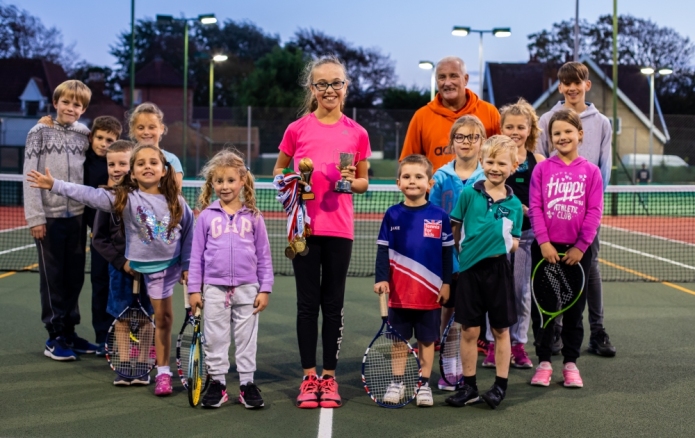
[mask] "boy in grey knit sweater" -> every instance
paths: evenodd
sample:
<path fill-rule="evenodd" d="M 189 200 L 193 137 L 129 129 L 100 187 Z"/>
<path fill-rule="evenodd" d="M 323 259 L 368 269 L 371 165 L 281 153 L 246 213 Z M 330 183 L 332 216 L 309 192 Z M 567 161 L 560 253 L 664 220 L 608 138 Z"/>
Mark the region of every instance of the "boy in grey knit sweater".
<path fill-rule="evenodd" d="M 96 346 L 75 335 L 75 327 L 80 321 L 78 299 L 84 280 L 86 234 L 83 227 L 83 205 L 75 201 L 57 196 L 45 191 L 30 188 L 25 180 L 24 185 L 24 201 L 25 217 L 38 250 L 42 318 L 49 335 L 43 354 L 55 360 L 76 360 L 76 353 L 95 353 Z M 53 93 L 53 102 L 57 115 L 52 127 L 39 123 L 28 132 L 25 151 L 24 174 L 32 170 L 44 171 L 47 167 L 68 181 L 83 184 L 83 166 L 87 150 L 90 146 L 88 139 L 90 132 L 85 126 L 77 122 L 86 109 L 91 98 L 91 92 L 85 84 L 76 80 L 69 80 L 59 85 Z"/>

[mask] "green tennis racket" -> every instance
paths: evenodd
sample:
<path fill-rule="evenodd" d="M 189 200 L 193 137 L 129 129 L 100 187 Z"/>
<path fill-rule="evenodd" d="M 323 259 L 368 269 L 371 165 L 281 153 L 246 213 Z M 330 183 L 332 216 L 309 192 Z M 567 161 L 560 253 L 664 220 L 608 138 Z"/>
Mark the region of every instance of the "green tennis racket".
<path fill-rule="evenodd" d="M 541 326 L 537 334 L 534 345 L 539 346 L 543 338 L 544 330 L 552 320 L 570 308 L 576 303 L 583 292 L 585 280 L 584 271 L 580 264 L 570 265 L 563 262 L 559 262 L 552 264 L 543 259 L 535 267 L 532 273 L 531 286 L 532 295 L 541 317 Z M 565 253 L 559 253 L 560 258 L 564 257 Z"/>

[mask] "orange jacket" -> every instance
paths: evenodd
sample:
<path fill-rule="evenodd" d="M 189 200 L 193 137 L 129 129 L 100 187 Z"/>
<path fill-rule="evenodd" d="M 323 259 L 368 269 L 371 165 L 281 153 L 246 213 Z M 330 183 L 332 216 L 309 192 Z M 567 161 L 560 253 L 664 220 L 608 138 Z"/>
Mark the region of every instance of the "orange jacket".
<path fill-rule="evenodd" d="M 426 156 L 433 164 L 435 171 L 455 158 L 453 151 L 448 147 L 450 130 L 455 121 L 463 115 L 473 115 L 479 118 L 486 129 L 487 138 L 500 133 L 500 115 L 495 106 L 481 99 L 469 89 L 465 89 L 467 101 L 464 107 L 455 112 L 443 106 L 440 95 L 436 95 L 435 99 L 417 111 L 410 122 L 404 142 L 400 160 L 411 154 L 421 154 Z"/>

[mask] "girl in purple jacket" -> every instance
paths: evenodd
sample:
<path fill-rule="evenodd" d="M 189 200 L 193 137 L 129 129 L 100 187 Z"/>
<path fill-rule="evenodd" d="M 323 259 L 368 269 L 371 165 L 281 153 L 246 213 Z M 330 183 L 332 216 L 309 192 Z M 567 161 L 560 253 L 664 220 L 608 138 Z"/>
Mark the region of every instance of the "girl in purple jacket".
<path fill-rule="evenodd" d="M 581 264 L 585 272 L 589 272 L 591 261 L 591 245 L 597 233 L 603 210 L 603 184 L 599 168 L 578 155 L 578 148 L 584 136 L 580 117 L 570 109 L 557 111 L 550 119 L 548 134 L 558 154 L 536 165 L 531 177 L 528 213 L 536 240 L 531 248 L 532 267 L 542 259 L 552 263 Z M 563 314 L 564 321 L 562 333 L 563 346 L 562 350 L 564 387 L 583 388 L 583 382 L 576 364 L 583 338 L 582 314 L 586 303 L 586 293 L 582 293 L 577 302 Z M 532 385 L 548 387 L 552 375 L 551 348 L 554 319 L 546 329 L 542 340 L 536 349 L 539 365 L 531 381 Z M 540 317 L 536 307 L 532 305 L 532 316 L 534 335 L 539 331 Z M 586 276 L 584 291 L 588 287 Z M 558 253 L 566 254 L 561 258 Z"/>
<path fill-rule="evenodd" d="M 274 280 L 270 247 L 264 220 L 256 206 L 253 176 L 247 169 L 241 157 L 230 150 L 222 150 L 207 163 L 201 173 L 205 181 L 199 200 L 202 211 L 199 216 L 194 230 L 188 281 L 191 309 L 202 308 L 204 298 L 206 309 L 204 315 L 206 341 L 204 345 L 208 370 L 213 382 L 202 400 L 203 406 L 217 408 L 228 400 L 225 376 L 230 365 L 228 355 L 233 330 L 236 349 L 236 363 L 240 381 L 240 401 L 248 409 L 264 407 L 264 403 L 257 387 L 254 383 L 254 373 L 256 369 L 256 346 L 258 327 L 258 313 L 266 308 Z M 213 191 L 218 199 L 210 204 Z"/>

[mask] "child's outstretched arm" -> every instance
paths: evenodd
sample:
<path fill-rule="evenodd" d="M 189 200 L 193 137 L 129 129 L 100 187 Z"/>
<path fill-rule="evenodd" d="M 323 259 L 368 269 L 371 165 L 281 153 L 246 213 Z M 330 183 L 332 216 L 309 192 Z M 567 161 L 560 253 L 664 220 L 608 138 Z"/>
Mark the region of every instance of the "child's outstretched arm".
<path fill-rule="evenodd" d="M 49 190 L 53 193 L 65 197 L 70 198 L 87 206 L 99 210 L 109 212 L 113 211 L 113 205 L 114 195 L 112 191 L 101 188 L 94 188 L 80 184 L 66 182 L 52 177 L 48 168 L 45 168 L 46 174 L 42 174 L 36 170 L 32 170 L 27 173 L 27 180 L 31 185 L 29 187 Z"/>

